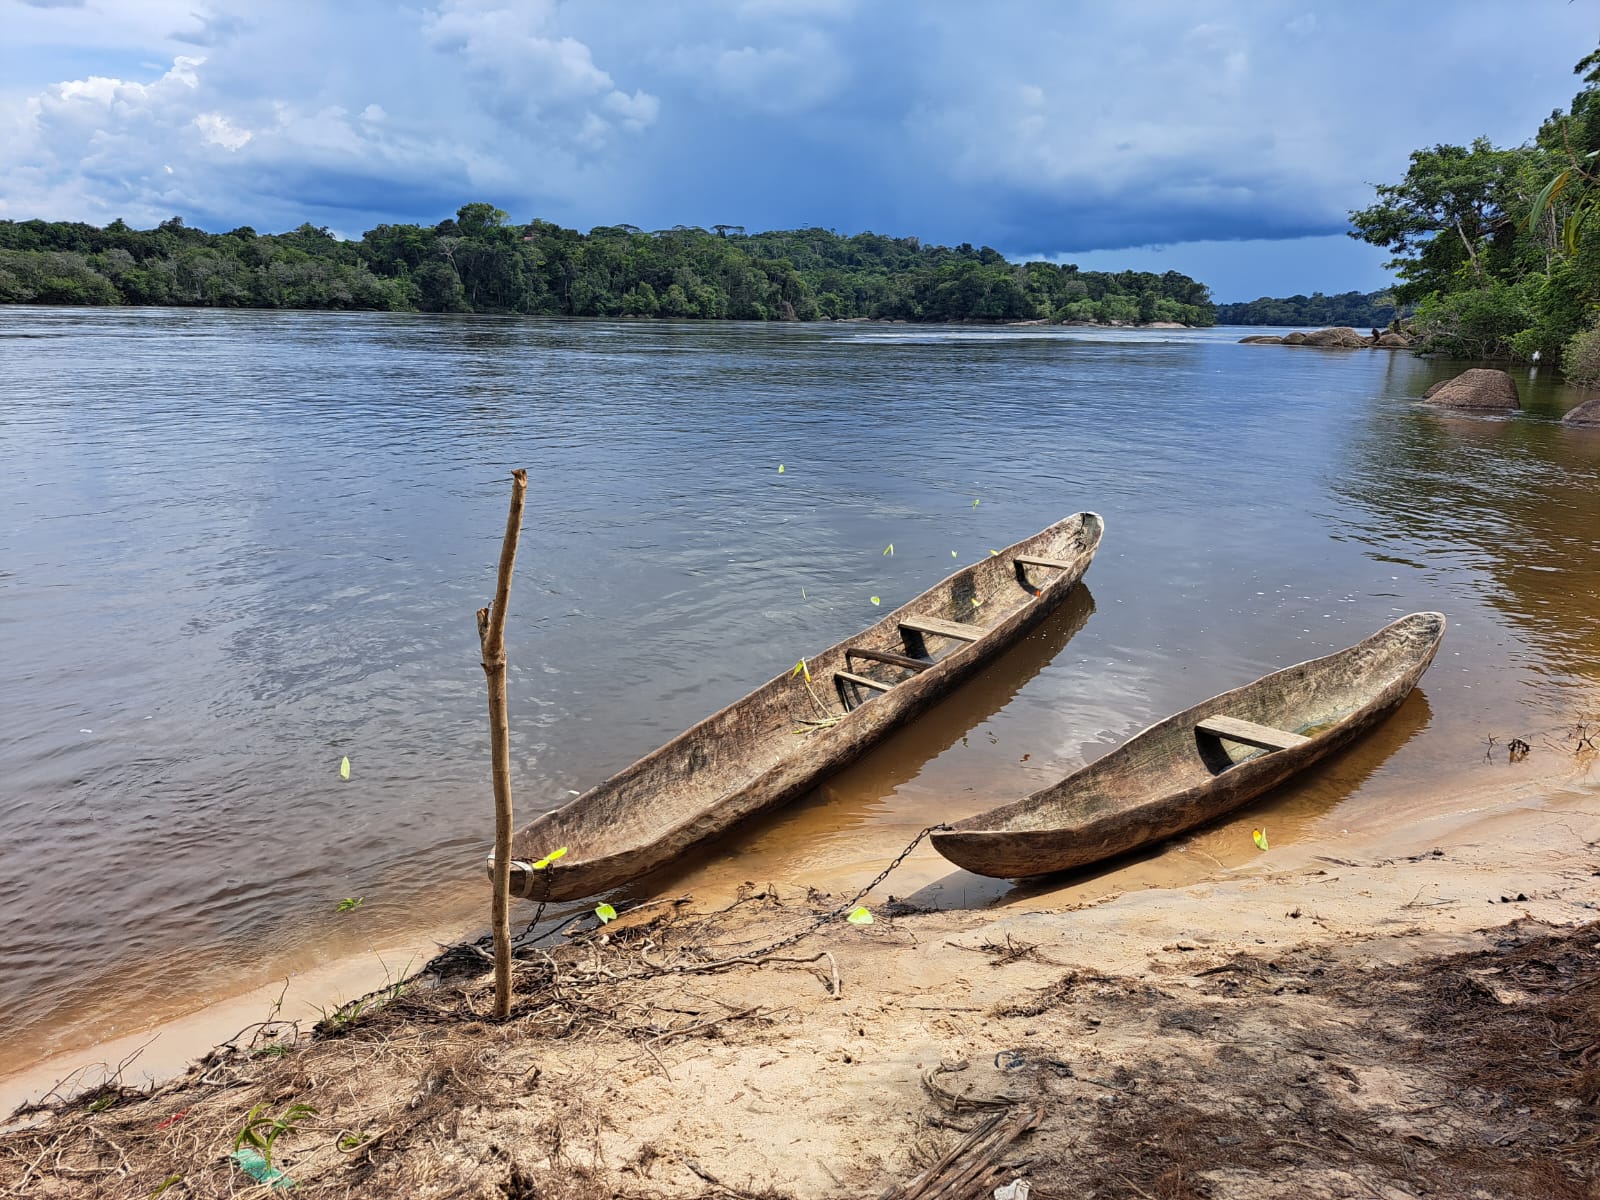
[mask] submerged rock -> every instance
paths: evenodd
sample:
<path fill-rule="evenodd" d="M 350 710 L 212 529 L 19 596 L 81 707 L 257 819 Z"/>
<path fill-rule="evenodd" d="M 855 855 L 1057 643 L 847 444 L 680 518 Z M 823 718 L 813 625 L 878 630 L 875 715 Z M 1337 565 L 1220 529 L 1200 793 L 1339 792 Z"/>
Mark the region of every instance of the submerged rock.
<path fill-rule="evenodd" d="M 1280 336 L 1270 335 L 1251 335 L 1240 339 L 1240 344 L 1283 344 L 1284 338 Z"/>
<path fill-rule="evenodd" d="M 1438 406 L 1460 409 L 1500 410 L 1514 410 L 1522 408 L 1514 380 L 1506 371 L 1488 368 L 1470 369 L 1451 379 L 1431 386 L 1424 393 L 1423 399 Z"/>
<path fill-rule="evenodd" d="M 1580 427 L 1593 428 L 1600 428 L 1600 399 L 1592 399 L 1581 404 L 1569 411 L 1563 418 L 1563 424 Z"/>

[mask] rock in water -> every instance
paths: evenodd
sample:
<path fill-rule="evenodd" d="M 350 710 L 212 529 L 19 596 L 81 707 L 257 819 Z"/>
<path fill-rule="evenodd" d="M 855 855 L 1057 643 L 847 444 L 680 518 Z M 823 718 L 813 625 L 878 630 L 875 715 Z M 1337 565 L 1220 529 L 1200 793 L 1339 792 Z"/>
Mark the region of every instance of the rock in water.
<path fill-rule="evenodd" d="M 1375 343 L 1378 348 L 1395 349 L 1401 349 L 1410 348 L 1411 340 L 1403 334 L 1392 332 L 1386 332 L 1379 335 Z"/>
<path fill-rule="evenodd" d="M 1282 337 L 1273 335 L 1251 335 L 1240 339 L 1240 344 L 1283 344 L 1284 339 Z"/>
<path fill-rule="evenodd" d="M 1503 370 L 1484 368 L 1470 369 L 1447 381 L 1429 388 L 1424 394 L 1424 399 L 1437 406 L 1459 409 L 1496 410 L 1508 411 L 1522 408 L 1513 378 Z"/>
<path fill-rule="evenodd" d="M 1330 327 L 1306 334 L 1303 344 L 1320 347 L 1349 348 L 1362 348 L 1372 345 L 1371 340 L 1363 336 L 1351 327 Z"/>
<path fill-rule="evenodd" d="M 1585 402 L 1569 411 L 1563 419 L 1563 424 L 1580 427 L 1595 428 L 1600 428 L 1600 399 L 1594 399 Z"/>

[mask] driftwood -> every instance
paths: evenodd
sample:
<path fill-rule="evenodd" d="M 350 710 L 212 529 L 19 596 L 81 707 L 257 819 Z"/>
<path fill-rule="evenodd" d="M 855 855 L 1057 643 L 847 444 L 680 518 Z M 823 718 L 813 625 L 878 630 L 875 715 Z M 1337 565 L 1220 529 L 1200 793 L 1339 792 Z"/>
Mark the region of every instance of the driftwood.
<path fill-rule="evenodd" d="M 997 1113 L 978 1124 L 971 1133 L 936 1162 L 906 1184 L 888 1189 L 880 1195 L 879 1200 L 959 1200 L 990 1195 L 1005 1170 L 999 1159 L 1007 1146 L 1035 1128 L 1043 1117 L 1043 1109 L 1036 1107 L 1009 1113 Z"/>
<path fill-rule="evenodd" d="M 513 816 L 510 776 L 509 734 L 504 633 L 507 608 L 524 507 L 527 483 L 526 469 L 513 470 L 513 488 L 499 562 L 495 595 L 491 605 L 476 612 L 482 661 L 487 681 L 496 826 L 491 915 L 494 946 L 496 994 L 494 1016 L 505 1020 L 510 1014 L 512 946 L 509 925 L 509 897 Z"/>

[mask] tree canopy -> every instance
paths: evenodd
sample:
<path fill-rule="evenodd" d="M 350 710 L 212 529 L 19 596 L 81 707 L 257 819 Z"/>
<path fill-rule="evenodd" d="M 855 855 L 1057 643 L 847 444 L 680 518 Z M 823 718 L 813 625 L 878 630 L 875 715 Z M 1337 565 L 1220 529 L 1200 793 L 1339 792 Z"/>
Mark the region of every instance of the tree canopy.
<path fill-rule="evenodd" d="M 1587 85 L 1575 96 L 1569 112 L 1556 111 L 1526 144 L 1505 150 L 1480 137 L 1467 146 L 1439 145 L 1413 152 L 1406 175 L 1399 183 L 1378 185 L 1376 203 L 1351 213 L 1351 236 L 1393 251 L 1390 265 L 1401 281 L 1392 294 L 1400 304 L 1416 303 L 1415 321 L 1424 348 L 1478 358 L 1554 358 L 1577 332 L 1593 324 L 1600 309 L 1600 221 L 1586 221 L 1587 214 L 1600 203 L 1600 178 L 1591 172 L 1600 143 L 1600 62 L 1593 54 L 1577 65 Z"/>
<path fill-rule="evenodd" d="M 500 312 L 563 316 L 762 320 L 881 318 L 923 322 L 1041 320 L 1136 323 L 1158 320 L 1209 326 L 1214 314 L 1207 287 L 1178 272 L 1081 272 L 1073 264 L 1011 263 L 992 248 L 925 246 L 915 237 L 891 238 L 869 232 L 849 237 L 819 228 L 746 235 L 741 226 L 684 227 L 648 232 L 626 225 L 596 227 L 585 234 L 537 219 L 520 226 L 492 205 L 475 201 L 437 225 L 384 224 L 349 242 L 308 224 L 286 233 L 265 236 L 248 227 L 213 235 L 171 219 L 150 230 L 135 230 L 119 220 L 103 228 L 73 222 L 0 221 L 0 303 L 202 305 L 232 307 Z"/>

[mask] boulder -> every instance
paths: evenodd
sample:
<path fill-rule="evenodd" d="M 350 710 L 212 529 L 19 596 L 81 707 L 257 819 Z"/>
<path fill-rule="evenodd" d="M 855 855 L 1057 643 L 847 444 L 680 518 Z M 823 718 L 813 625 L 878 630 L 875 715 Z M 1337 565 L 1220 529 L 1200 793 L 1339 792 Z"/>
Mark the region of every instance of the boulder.
<path fill-rule="evenodd" d="M 1521 405 L 1515 383 L 1511 376 L 1503 370 L 1484 368 L 1468 369 L 1454 378 L 1429 388 L 1423 398 L 1434 405 L 1458 409 L 1499 410 L 1505 411 L 1520 409 Z"/>
<path fill-rule="evenodd" d="M 1563 419 L 1563 424 L 1579 427 L 1600 428 L 1600 399 L 1593 399 L 1583 403 L 1568 412 Z"/>
<path fill-rule="evenodd" d="M 1300 332 L 1295 332 L 1284 336 L 1282 339 L 1282 344 L 1287 345 L 1299 345 L 1306 344 L 1307 338 L 1307 334 Z"/>
<path fill-rule="evenodd" d="M 1252 335 L 1240 339 L 1240 344 L 1283 344 L 1284 338 L 1280 336 L 1268 335 Z"/>
<path fill-rule="evenodd" d="M 1363 348 L 1372 344 L 1369 338 L 1364 337 L 1351 327 L 1330 327 L 1305 334 L 1303 344 L 1319 347 L 1342 348 Z"/>
<path fill-rule="evenodd" d="M 1410 339 L 1402 334 L 1394 332 L 1385 332 L 1379 336 L 1374 345 L 1380 348 L 1397 349 L 1409 348 L 1411 344 Z"/>

